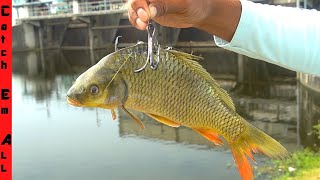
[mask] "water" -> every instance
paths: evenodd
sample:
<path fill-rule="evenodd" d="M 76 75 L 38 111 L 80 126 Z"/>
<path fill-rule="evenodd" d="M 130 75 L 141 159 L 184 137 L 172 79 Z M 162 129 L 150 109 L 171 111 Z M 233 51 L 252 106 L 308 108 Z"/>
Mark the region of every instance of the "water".
<path fill-rule="evenodd" d="M 13 59 L 13 179 L 18 180 L 85 180 L 89 179 L 98 180 L 103 179 L 120 180 L 179 179 L 188 180 L 199 179 L 203 180 L 216 179 L 240 179 L 228 146 L 217 147 L 188 128 L 172 128 L 158 123 L 142 114 L 138 114 L 146 126 L 146 130 L 142 130 L 124 113 L 118 110 L 118 120 L 112 121 L 110 110 L 77 108 L 66 104 L 65 93 L 77 76 L 109 52 L 106 51 L 47 51 L 39 52 L 15 53 Z M 196 54 L 202 54 L 207 60 L 202 62 L 205 68 L 217 78 L 223 87 L 230 91 L 238 112 L 258 127 L 278 140 L 291 151 L 308 146 L 314 147 L 320 144 L 312 132 L 312 126 L 320 122 L 320 93 L 309 90 L 295 82 L 294 73 L 259 61 L 245 61 L 244 78 L 241 83 L 237 81 L 238 73 L 236 55 L 228 52 L 215 49 L 185 49 L 185 51 L 192 51 Z M 264 158 L 258 156 L 259 163 L 263 165 Z"/>

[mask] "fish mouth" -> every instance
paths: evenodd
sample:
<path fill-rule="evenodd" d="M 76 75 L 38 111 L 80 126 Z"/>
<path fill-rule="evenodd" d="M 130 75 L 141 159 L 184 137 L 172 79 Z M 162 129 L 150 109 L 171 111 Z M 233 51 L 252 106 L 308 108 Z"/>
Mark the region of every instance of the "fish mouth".
<path fill-rule="evenodd" d="M 73 99 L 68 96 L 66 96 L 68 104 L 78 107 L 81 107 L 83 105 L 78 101 Z"/>

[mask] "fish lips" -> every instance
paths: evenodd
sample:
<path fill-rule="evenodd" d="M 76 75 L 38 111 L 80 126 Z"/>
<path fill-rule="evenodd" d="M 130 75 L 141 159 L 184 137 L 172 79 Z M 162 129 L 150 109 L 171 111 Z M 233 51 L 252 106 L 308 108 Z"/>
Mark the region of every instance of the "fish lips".
<path fill-rule="evenodd" d="M 79 101 L 74 98 L 71 98 L 71 97 L 67 95 L 66 97 L 67 99 L 68 104 L 78 107 L 82 107 L 83 106 Z"/>

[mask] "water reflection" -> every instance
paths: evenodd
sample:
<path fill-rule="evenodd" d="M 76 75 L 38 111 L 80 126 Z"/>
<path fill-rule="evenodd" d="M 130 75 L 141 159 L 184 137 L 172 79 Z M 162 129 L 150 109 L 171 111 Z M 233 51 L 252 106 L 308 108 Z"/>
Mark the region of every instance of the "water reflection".
<path fill-rule="evenodd" d="M 180 143 L 186 145 L 195 145 L 194 148 L 205 149 L 210 147 L 215 149 L 221 148 L 216 146 L 212 143 L 202 137 L 190 129 L 185 127 L 173 128 L 158 122 L 154 120 L 148 116 L 142 113 L 134 111 L 132 112 L 140 118 L 146 127 L 146 129 L 142 129 L 133 121 L 131 119 L 128 114 L 123 111 L 124 110 L 119 110 L 119 133 L 121 137 L 130 137 L 132 134 L 136 137 L 148 139 L 154 139 L 169 143 Z M 195 146 L 199 144 L 201 146 Z"/>
<path fill-rule="evenodd" d="M 146 130 L 141 130 L 123 111 L 118 111 L 118 121 L 111 121 L 111 112 L 100 109 L 86 109 L 71 107 L 65 103 L 65 93 L 78 75 L 94 64 L 111 50 L 102 50 L 98 51 L 52 51 L 17 53 L 13 55 L 13 87 L 14 91 L 13 108 L 14 160 L 14 179 L 106 179 L 151 179 L 155 177 L 161 177 L 167 179 L 239 179 L 236 168 L 227 169 L 227 164 L 234 164 L 227 146 L 217 147 L 188 128 L 172 128 L 157 122 L 142 113 L 137 113 L 146 125 Z M 278 140 L 292 152 L 300 147 L 317 146 L 320 142 L 312 131 L 312 126 L 320 122 L 320 93 L 309 89 L 295 82 L 292 72 L 274 69 L 274 65 L 264 64 L 259 61 L 245 60 L 246 68 L 243 81 L 237 81 L 238 70 L 236 66 L 236 60 L 237 56 L 229 52 L 213 49 L 190 49 L 184 51 L 192 51 L 196 54 L 201 54 L 206 60 L 201 62 L 208 71 L 216 77 L 222 86 L 230 92 L 239 113 L 258 127 Z M 226 62 L 223 57 L 230 58 L 230 63 Z M 149 172 L 140 173 L 141 169 L 145 169 Z M 254 76 L 262 72 L 263 76 Z"/>

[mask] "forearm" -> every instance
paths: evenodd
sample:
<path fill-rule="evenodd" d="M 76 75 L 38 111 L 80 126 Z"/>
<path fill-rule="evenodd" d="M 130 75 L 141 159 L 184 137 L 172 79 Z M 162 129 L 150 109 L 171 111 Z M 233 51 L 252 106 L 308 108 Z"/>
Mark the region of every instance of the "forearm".
<path fill-rule="evenodd" d="M 256 4 L 246 1 L 242 1 L 242 12 L 240 21 L 231 41 L 227 40 L 231 43 L 225 42 L 218 38 L 215 38 L 217 45 L 238 53 L 246 55 L 253 58 L 259 59 L 297 71 L 313 74 L 320 75 L 320 24 L 318 23 L 320 18 L 320 11 L 303 10 L 296 8 L 286 8 L 278 6 L 275 6 Z M 224 39 L 226 38 L 216 34 L 215 35 Z"/>
<path fill-rule="evenodd" d="M 208 4 L 207 9 L 203 11 L 207 14 L 205 18 L 204 18 L 197 24 L 195 24 L 195 27 L 215 35 L 225 40 L 230 42 L 235 32 L 239 22 L 241 14 L 241 2 L 238 0 L 208 0 Z"/>

